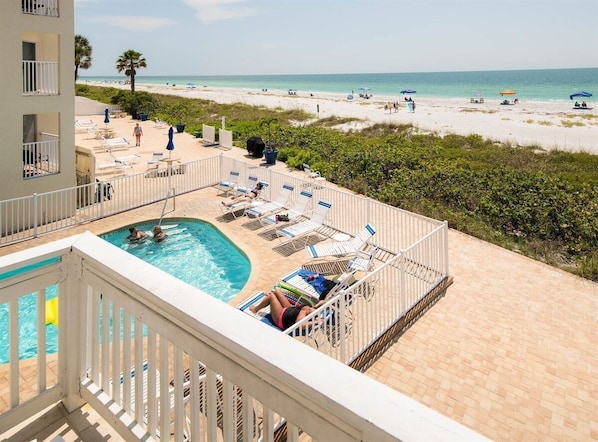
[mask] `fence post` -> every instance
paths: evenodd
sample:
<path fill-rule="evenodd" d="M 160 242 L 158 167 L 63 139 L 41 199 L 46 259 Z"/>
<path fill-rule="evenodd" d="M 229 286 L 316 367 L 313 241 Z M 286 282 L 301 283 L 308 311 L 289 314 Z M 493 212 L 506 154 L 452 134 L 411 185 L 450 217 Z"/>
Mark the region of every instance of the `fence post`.
<path fill-rule="evenodd" d="M 33 224 L 33 237 L 37 239 L 38 233 L 37 235 L 38 225 L 38 204 L 39 196 L 36 192 L 33 195 L 34 200 L 34 204 L 33 209 L 34 209 Z"/>

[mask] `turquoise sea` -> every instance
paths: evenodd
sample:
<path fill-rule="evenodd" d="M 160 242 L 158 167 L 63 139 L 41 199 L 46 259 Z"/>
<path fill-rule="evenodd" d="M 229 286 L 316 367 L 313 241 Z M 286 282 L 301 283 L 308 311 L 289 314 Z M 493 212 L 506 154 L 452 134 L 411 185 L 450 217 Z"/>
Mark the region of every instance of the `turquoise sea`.
<path fill-rule="evenodd" d="M 286 91 L 290 89 L 297 89 L 298 93 L 336 93 L 345 95 L 360 92 L 359 88 L 369 88 L 366 93 L 383 96 L 399 96 L 402 89 L 414 89 L 418 96 L 436 98 L 469 98 L 476 94 L 480 94 L 485 97 L 498 97 L 501 90 L 508 89 L 515 90 L 520 99 L 535 101 L 566 101 L 573 92 L 583 90 L 598 96 L 598 68 L 572 69 L 521 70 L 503 71 L 451 72 L 407 73 L 273 75 L 195 76 L 144 76 L 142 70 L 136 77 L 136 83 L 141 84 L 175 85 L 180 86 L 191 84 L 197 87 L 232 88 L 277 91 Z M 82 75 L 79 81 L 122 82 L 127 78 L 122 76 L 88 77 Z"/>

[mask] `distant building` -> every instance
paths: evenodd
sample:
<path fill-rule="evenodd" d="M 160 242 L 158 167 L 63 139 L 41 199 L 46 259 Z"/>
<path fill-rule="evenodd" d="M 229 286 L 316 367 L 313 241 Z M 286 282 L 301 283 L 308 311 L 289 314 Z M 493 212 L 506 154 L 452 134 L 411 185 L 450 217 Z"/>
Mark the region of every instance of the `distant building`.
<path fill-rule="evenodd" d="M 76 186 L 74 135 L 74 0 L 1 0 L 0 5 L 0 45 L 2 57 L 2 67 L 0 71 L 0 154 L 0 201 Z M 18 216 L 23 219 L 21 228 L 26 228 L 34 215 L 47 221 L 69 215 L 75 209 L 66 204 L 59 214 L 34 214 L 31 209 L 14 207 L 10 216 Z M 1 217 L 6 217 L 8 208 L 3 206 Z"/>

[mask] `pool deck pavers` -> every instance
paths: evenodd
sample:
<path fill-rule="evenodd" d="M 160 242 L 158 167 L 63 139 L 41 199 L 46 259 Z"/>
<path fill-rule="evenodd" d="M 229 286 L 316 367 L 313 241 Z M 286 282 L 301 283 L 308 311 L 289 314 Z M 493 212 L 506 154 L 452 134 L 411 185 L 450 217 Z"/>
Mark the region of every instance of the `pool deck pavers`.
<path fill-rule="evenodd" d="M 589 281 L 450 229 L 449 236 L 450 275 L 455 279 L 446 294 L 427 311 L 367 370 L 366 375 L 375 379 L 493 440 L 598 441 L 598 284 Z M 249 254 L 253 265 L 252 274 L 242 297 L 268 286 L 282 274 L 306 261 L 304 253 L 299 252 L 284 258 L 271 250 L 273 245 L 244 226 L 245 218 L 229 222 L 217 221 L 221 214 L 216 205 L 220 200 L 212 189 L 177 196 L 176 212 L 167 216 L 201 217 L 212 222 Z M 34 440 L 47 441 L 59 434 L 66 440 L 118 440 L 118 436 L 87 405 L 70 416 L 58 405 L 30 424 L 27 434 L 21 428 L 0 437 L 9 440 Z M 1 255 L 86 230 L 99 233 L 159 215 L 163 205 L 159 203 L 29 241 L 0 248 Z M 189 134 L 177 134 L 175 139 L 176 151 L 185 161 L 221 153 L 250 161 L 241 148 L 228 151 L 202 146 Z M 157 145 L 162 146 L 167 128 L 160 128 L 149 120 L 144 127 L 141 150 L 149 158 Z M 117 122 L 118 130 L 127 137 L 135 122 L 127 118 Z M 6 382 L 0 369 L 0 397 L 4 396 Z M 285 171 L 283 162 L 273 166 Z M 143 168 L 145 157 L 139 163 Z"/>

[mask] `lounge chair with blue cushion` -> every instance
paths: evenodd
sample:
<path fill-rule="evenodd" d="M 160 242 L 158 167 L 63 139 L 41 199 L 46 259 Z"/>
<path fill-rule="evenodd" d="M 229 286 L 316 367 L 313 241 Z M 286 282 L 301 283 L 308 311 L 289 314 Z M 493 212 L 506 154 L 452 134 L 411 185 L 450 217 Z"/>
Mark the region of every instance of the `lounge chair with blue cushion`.
<path fill-rule="evenodd" d="M 235 189 L 234 190 L 238 196 L 239 195 L 247 194 L 250 192 L 255 188 L 258 182 L 258 177 L 254 175 L 249 175 L 247 179 L 247 181 L 246 185 L 237 185 Z"/>
<path fill-rule="evenodd" d="M 345 241 L 338 241 L 326 243 L 321 243 L 307 246 L 306 250 L 312 260 L 331 256 L 338 257 L 355 254 L 364 248 L 376 232 L 375 228 L 370 224 L 368 223 L 353 239 Z"/>
<path fill-rule="evenodd" d="M 260 206 L 266 204 L 265 197 L 265 190 L 268 186 L 268 182 L 260 181 L 262 185 L 262 189 L 259 195 L 253 199 L 249 199 L 249 194 L 246 200 L 238 202 L 237 203 L 225 206 L 222 204 L 218 204 L 223 213 L 223 215 L 232 214 L 235 219 L 242 217 L 245 213 L 245 211 L 251 208 L 255 208 Z"/>
<path fill-rule="evenodd" d="M 305 216 L 305 212 L 312 198 L 313 193 L 303 190 L 298 197 L 293 206 L 289 209 L 281 209 L 270 215 L 259 218 L 261 224 L 265 226 L 274 224 L 277 225 L 280 223 L 286 225 L 289 223 L 296 222 Z M 288 222 L 280 222 L 277 218 L 277 216 L 282 214 L 286 215 Z"/>
<path fill-rule="evenodd" d="M 291 195 L 294 190 L 294 186 L 288 184 L 284 184 L 276 200 L 254 207 L 248 208 L 245 212 L 246 215 L 250 217 L 260 218 L 280 209 L 287 207 L 288 201 Z"/>
<path fill-rule="evenodd" d="M 285 238 L 289 238 L 291 243 L 296 251 L 295 240 L 302 238 L 305 238 L 305 246 L 310 236 L 322 227 L 331 207 L 331 203 L 321 200 L 318 203 L 311 216 L 308 220 L 299 222 L 276 230 L 276 233 L 279 239 Z"/>
<path fill-rule="evenodd" d="M 283 290 L 287 291 L 299 299 L 304 299 L 307 304 L 312 305 L 321 299 L 330 298 L 340 291 L 345 289 L 355 282 L 355 274 L 357 269 L 348 268 L 347 271 L 332 279 L 328 279 L 310 270 L 303 268 L 298 268 L 287 274 L 282 277 L 277 285 Z"/>
<path fill-rule="evenodd" d="M 226 196 L 233 192 L 238 184 L 239 181 L 240 171 L 232 169 L 229 174 L 228 180 L 221 180 L 219 184 L 215 186 L 219 190 Z"/>

